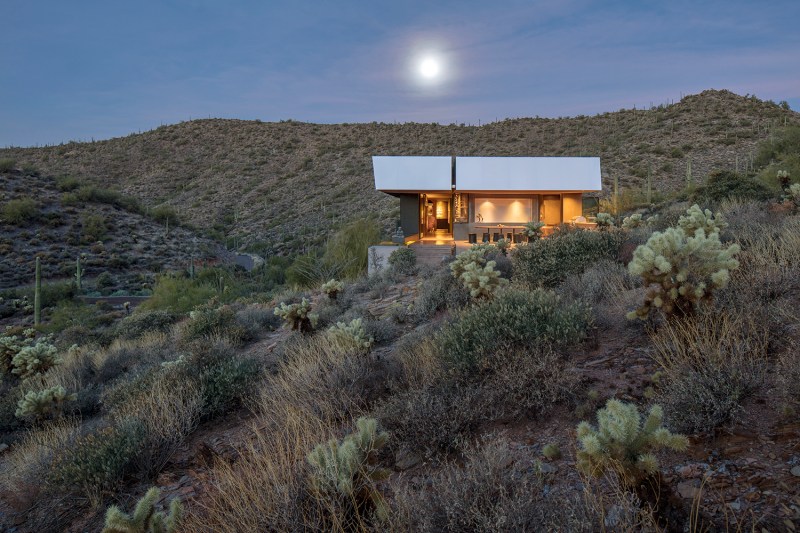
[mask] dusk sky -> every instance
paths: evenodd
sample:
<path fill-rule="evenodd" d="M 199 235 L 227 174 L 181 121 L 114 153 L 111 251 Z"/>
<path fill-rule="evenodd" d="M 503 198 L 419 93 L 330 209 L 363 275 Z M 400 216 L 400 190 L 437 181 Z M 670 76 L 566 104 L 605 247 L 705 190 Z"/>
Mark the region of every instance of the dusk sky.
<path fill-rule="evenodd" d="M 788 103 L 800 111 L 800 1 L 568 1 L 550 2 L 522 1 L 238 1 L 234 0 L 84 1 L 3 0 L 0 4 L 0 146 L 26 146 L 115 137 L 189 119 L 212 117 L 271 120 L 291 119 L 314 122 L 397 122 L 483 123 L 509 117 L 586 115 L 678 101 L 680 97 L 714 87 Z"/>

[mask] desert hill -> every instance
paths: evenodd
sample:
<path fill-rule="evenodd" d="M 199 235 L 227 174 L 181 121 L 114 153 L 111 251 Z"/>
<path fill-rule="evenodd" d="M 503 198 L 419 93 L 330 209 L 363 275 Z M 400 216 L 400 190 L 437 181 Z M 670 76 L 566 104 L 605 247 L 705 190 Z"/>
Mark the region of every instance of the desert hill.
<path fill-rule="evenodd" d="M 271 253 L 296 253 L 324 241 L 336 225 L 358 216 L 375 215 L 385 228 L 392 228 L 398 213 L 396 200 L 373 190 L 370 156 L 380 154 L 601 156 L 607 190 L 616 176 L 621 186 L 639 188 L 650 173 L 654 190 L 675 190 L 683 185 L 689 160 L 695 181 L 712 169 L 748 170 L 751 166 L 757 142 L 770 138 L 777 126 L 800 123 L 800 115 L 780 105 L 725 91 L 709 90 L 674 103 L 645 110 L 629 109 L 592 116 L 553 119 L 539 118 L 510 119 L 483 125 L 393 124 L 325 124 L 209 119 L 164 126 L 148 132 L 97 142 L 76 142 L 39 148 L 12 148 L 0 150 L 0 156 L 37 169 L 45 175 L 68 175 L 139 198 L 146 206 L 173 205 L 183 220 L 219 238 L 231 236 L 230 245 Z"/>

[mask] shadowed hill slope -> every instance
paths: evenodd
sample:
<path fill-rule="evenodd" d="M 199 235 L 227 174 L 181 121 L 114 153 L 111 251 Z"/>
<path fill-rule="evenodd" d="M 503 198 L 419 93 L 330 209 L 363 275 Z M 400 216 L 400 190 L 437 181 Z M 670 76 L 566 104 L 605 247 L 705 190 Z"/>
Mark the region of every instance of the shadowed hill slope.
<path fill-rule="evenodd" d="M 777 126 L 800 123 L 800 115 L 773 103 L 722 91 L 712 90 L 684 98 L 678 103 L 645 110 L 625 110 L 588 117 L 511 119 L 479 126 L 424 124 L 322 124 L 211 119 L 186 122 L 106 141 L 35 148 L 0 149 L 0 158 L 13 158 L 21 165 L 30 165 L 49 175 L 69 175 L 135 196 L 151 207 L 162 204 L 174 206 L 185 220 L 219 237 L 236 236 L 235 245 L 260 244 L 259 251 L 278 253 L 297 252 L 324 241 L 336 225 L 357 216 L 374 215 L 385 229 L 392 228 L 399 209 L 395 199 L 372 189 L 371 154 L 601 156 L 605 176 L 618 177 L 621 187 L 641 187 L 649 172 L 655 189 L 665 191 L 682 187 L 688 162 L 697 181 L 713 168 L 746 169 L 751 164 L 757 142 L 768 139 Z"/>

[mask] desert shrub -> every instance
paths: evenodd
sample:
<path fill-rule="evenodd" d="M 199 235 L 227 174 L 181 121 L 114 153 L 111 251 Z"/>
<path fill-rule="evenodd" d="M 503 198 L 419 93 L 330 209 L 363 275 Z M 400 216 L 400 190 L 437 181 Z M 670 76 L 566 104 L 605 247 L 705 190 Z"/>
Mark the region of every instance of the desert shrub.
<path fill-rule="evenodd" d="M 413 309 L 419 321 L 425 321 L 431 318 L 439 311 L 447 309 L 455 310 L 464 307 L 470 300 L 469 291 L 452 275 L 450 270 L 446 268 L 439 268 L 430 276 L 424 279 L 418 289 Z"/>
<path fill-rule="evenodd" d="M 227 337 L 234 345 L 239 345 L 252 338 L 250 332 L 237 323 L 235 311 L 228 305 L 220 306 L 212 299 L 209 303 L 201 306 L 190 312 L 189 319 L 186 323 L 185 339 L 189 341 L 212 337 Z"/>
<path fill-rule="evenodd" d="M 329 328 L 327 334 L 334 342 L 357 351 L 369 351 L 374 341 L 372 337 L 368 335 L 364 327 L 363 318 L 356 318 L 347 323 L 338 321 L 336 325 Z"/>
<path fill-rule="evenodd" d="M 212 366 L 201 374 L 200 381 L 203 393 L 203 400 L 202 413 L 205 418 L 212 418 L 231 410 L 253 395 L 253 386 L 261 375 L 261 366 L 257 360 L 249 358 L 233 358 L 235 359 L 224 360 Z"/>
<path fill-rule="evenodd" d="M 630 274 L 622 264 L 611 260 L 601 260 L 591 266 L 580 275 L 574 275 L 566 279 L 559 289 L 559 293 L 568 301 L 582 300 L 593 305 L 610 298 L 618 298 L 620 292 L 635 288 L 640 285 L 640 279 Z"/>
<path fill-rule="evenodd" d="M 114 335 L 120 339 L 131 340 L 139 338 L 148 333 L 162 333 L 167 332 L 178 319 L 178 315 L 174 313 L 162 310 L 146 311 L 141 311 L 137 311 L 118 322 L 114 329 Z"/>
<path fill-rule="evenodd" d="M 177 349 L 173 340 L 165 334 L 159 333 L 147 333 L 134 340 L 123 340 L 119 339 L 113 342 L 107 349 L 99 351 L 95 354 L 95 362 L 97 369 L 96 380 L 102 383 L 110 381 L 124 374 L 137 371 L 175 358 Z"/>
<path fill-rule="evenodd" d="M 218 293 L 218 288 L 210 283 L 167 275 L 158 277 L 151 297 L 140 305 L 136 310 L 163 310 L 184 315 L 196 307 L 205 303 Z"/>
<path fill-rule="evenodd" d="M 118 533 L 122 532 L 131 533 L 176 533 L 182 514 L 182 509 L 179 499 L 175 498 L 170 502 L 169 512 L 166 516 L 161 512 L 155 511 L 155 506 L 160 494 L 160 489 L 153 487 L 147 492 L 137 504 L 131 515 L 126 514 L 116 506 L 111 506 L 107 511 L 105 517 L 105 525 L 101 533 Z"/>
<path fill-rule="evenodd" d="M 786 190 L 785 199 L 793 203 L 796 208 L 800 206 L 800 183 L 794 183 L 789 186 Z"/>
<path fill-rule="evenodd" d="M 6 158 L 2 158 L 0 161 L 0 172 L 11 172 L 15 169 L 16 165 L 16 161 L 14 159 Z"/>
<path fill-rule="evenodd" d="M 450 381 L 444 381 L 424 388 L 412 389 L 394 394 L 378 405 L 374 411 L 383 426 L 392 433 L 392 448 L 406 448 L 414 453 L 429 457 L 440 453 L 458 450 L 463 442 L 484 419 L 480 409 L 479 391 L 472 386 Z"/>
<path fill-rule="evenodd" d="M 511 287 L 498 293 L 495 298 L 478 306 L 471 307 L 463 311 L 444 327 L 438 338 L 441 352 L 450 363 L 458 367 L 469 368 L 479 366 L 489 357 L 501 350 L 513 347 L 526 347 L 541 343 L 569 344 L 581 341 L 590 322 L 589 308 L 580 303 L 564 303 L 554 292 L 543 289 L 529 291 Z"/>
<path fill-rule="evenodd" d="M 154 220 L 162 224 L 168 224 L 171 226 L 175 226 L 179 225 L 180 221 L 179 217 L 174 207 L 167 205 L 162 205 L 150 209 L 147 214 Z"/>
<path fill-rule="evenodd" d="M 594 262 L 604 259 L 616 259 L 623 235 L 610 231 L 606 232 L 575 230 L 554 235 L 549 238 L 536 241 L 517 247 L 512 254 L 512 258 L 515 280 L 535 286 L 555 287 L 570 275 L 581 273 Z"/>
<path fill-rule="evenodd" d="M 322 258 L 322 263 L 329 265 L 336 265 L 340 268 L 342 278 L 354 278 L 366 270 L 368 257 L 368 250 L 370 246 L 380 241 L 380 226 L 374 221 L 366 219 L 360 219 L 352 222 L 338 231 L 331 237 L 326 246 Z"/>
<path fill-rule="evenodd" d="M 78 438 L 68 446 L 57 451 L 46 480 L 53 489 L 70 493 L 78 491 L 90 497 L 96 497 L 101 491 L 110 489 L 116 486 L 125 474 L 131 471 L 133 462 L 143 438 L 143 428 L 133 423 L 126 423 L 119 426 L 110 426 L 99 429 Z"/>
<path fill-rule="evenodd" d="M 25 395 L 18 403 L 17 411 L 14 414 L 19 418 L 26 418 L 40 420 L 56 416 L 63 413 L 64 406 L 67 402 L 77 400 L 77 394 L 68 394 L 64 387 L 57 386 L 38 391 L 28 391 Z"/>
<path fill-rule="evenodd" d="M 316 326 L 318 316 L 311 312 L 312 307 L 309 301 L 304 297 L 300 303 L 287 304 L 283 301 L 274 309 L 274 314 L 282 319 L 287 327 L 293 331 L 299 331 L 302 333 L 310 333 Z"/>
<path fill-rule="evenodd" d="M 237 311 L 236 312 L 236 322 L 248 332 L 248 337 L 255 338 L 261 331 L 276 329 L 280 324 L 279 318 L 275 316 L 273 310 L 257 305 L 249 305 Z"/>
<path fill-rule="evenodd" d="M 778 383 L 781 390 L 784 395 L 789 401 L 800 402 L 800 353 L 796 346 L 792 346 L 788 349 L 786 349 L 779 359 L 778 364 Z"/>
<path fill-rule="evenodd" d="M 367 318 L 363 324 L 365 334 L 367 338 L 372 338 L 375 343 L 381 343 L 393 341 L 402 334 L 402 330 L 395 321 L 390 318 L 383 319 Z"/>
<path fill-rule="evenodd" d="M 693 313 L 700 304 L 710 301 L 714 290 L 727 287 L 731 270 L 738 268 L 739 263 L 734 257 L 741 249 L 736 243 L 725 247 L 720 240 L 719 231 L 722 222 L 713 218 L 707 209 L 704 213 L 695 204 L 687 211 L 687 215 L 679 220 L 679 227 L 653 233 L 646 243 L 635 250 L 633 259 L 628 266 L 630 274 L 641 276 L 648 288 L 643 306 L 628 314 L 629 318 L 647 318 L 653 308 L 660 309 L 665 315 L 684 315 Z"/>
<path fill-rule="evenodd" d="M 91 242 L 102 241 L 106 239 L 108 229 L 106 220 L 102 215 L 96 214 L 91 214 L 83 217 L 81 222 L 82 228 L 82 234 L 84 242 Z"/>
<path fill-rule="evenodd" d="M 39 213 L 36 202 L 32 199 L 28 197 L 10 200 L 3 205 L 2 210 L 2 219 L 7 223 L 13 225 L 24 225 L 38 217 Z"/>
<path fill-rule="evenodd" d="M 62 359 L 59 355 L 56 347 L 43 340 L 39 340 L 36 344 L 21 348 L 11 361 L 11 373 L 18 375 L 22 379 L 30 377 L 36 374 L 41 374 L 53 367 L 61 363 Z"/>
<path fill-rule="evenodd" d="M 401 247 L 391 253 L 388 259 L 389 266 L 399 273 L 406 275 L 412 275 L 416 273 L 416 253 L 412 248 L 406 247 Z"/>
<path fill-rule="evenodd" d="M 467 448 L 464 455 L 464 463 L 450 462 L 434 474 L 430 482 L 434 490 L 427 490 L 425 484 L 413 482 L 400 488 L 395 497 L 394 529 L 404 531 L 438 532 L 443 531 L 487 531 L 506 532 L 529 531 L 592 531 L 592 526 L 581 501 L 573 497 L 546 490 L 547 480 L 517 460 L 509 443 L 503 438 L 488 438 Z"/>
<path fill-rule="evenodd" d="M 610 470 L 617 474 L 622 485 L 629 488 L 633 488 L 644 479 L 658 473 L 658 460 L 652 452 L 660 448 L 667 448 L 685 452 L 689 443 L 685 436 L 671 433 L 668 429 L 662 427 L 663 411 L 657 404 L 651 408 L 647 417 L 643 422 L 636 405 L 625 403 L 615 399 L 609 399 L 604 408 L 597 412 L 598 425 L 596 428 L 584 421 L 577 426 L 577 435 L 580 447 L 577 453 L 577 465 L 580 470 L 588 475 L 598 477 Z"/>
<path fill-rule="evenodd" d="M 663 371 L 656 392 L 656 400 L 667 410 L 669 426 L 678 431 L 694 433 L 711 431 L 732 419 L 742 408 L 743 401 L 754 394 L 763 383 L 769 342 L 768 325 L 752 317 L 708 310 L 695 316 L 667 323 L 650 336 L 655 349 L 654 358 Z"/>
<path fill-rule="evenodd" d="M 733 198 L 744 200 L 753 200 L 762 201 L 768 199 L 774 195 L 767 186 L 758 179 L 729 171 L 720 170 L 711 172 L 708 176 L 705 184 L 694 189 L 690 194 L 690 200 L 699 203 L 706 203 L 719 202 L 726 199 Z"/>
<path fill-rule="evenodd" d="M 24 394 L 21 386 L 17 386 L 10 388 L 4 388 L 2 394 L 0 394 L 0 431 L 4 432 L 9 431 L 13 431 L 22 426 L 24 421 L 15 416 L 18 408 L 18 403 L 22 398 Z"/>
<path fill-rule="evenodd" d="M 76 290 L 73 282 L 53 282 L 51 283 L 42 283 L 41 288 L 41 305 L 43 309 L 56 306 L 59 302 L 71 300 L 76 296 Z M 34 289 L 31 287 L 24 290 L 23 294 L 27 297 L 30 302 L 34 302 Z"/>
<path fill-rule="evenodd" d="M 312 495 L 320 501 L 320 507 L 328 509 L 335 519 L 331 520 L 331 526 L 335 525 L 345 530 L 355 530 L 371 522 L 384 522 L 388 517 L 388 510 L 385 500 L 374 484 L 387 478 L 390 472 L 375 465 L 375 455 L 385 444 L 388 439 L 387 432 L 378 432 L 376 419 L 361 417 L 356 422 L 356 432 L 349 434 L 340 442 L 333 438 L 325 444 L 317 445 L 307 457 L 310 468 L 309 476 Z"/>

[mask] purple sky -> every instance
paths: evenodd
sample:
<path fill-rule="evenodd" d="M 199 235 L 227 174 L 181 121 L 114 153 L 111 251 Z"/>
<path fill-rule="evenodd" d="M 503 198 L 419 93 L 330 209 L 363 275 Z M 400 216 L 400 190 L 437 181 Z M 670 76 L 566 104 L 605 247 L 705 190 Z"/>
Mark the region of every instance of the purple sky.
<path fill-rule="evenodd" d="M 26 146 L 115 137 L 189 119 L 211 117 L 322 122 L 409 121 L 474 124 L 510 117 L 591 114 L 666 103 L 711 87 L 778 101 L 785 100 L 797 111 L 800 107 L 800 1 L 749 2 L 535 1 L 271 1 L 174 0 L 127 2 L 114 0 L 69 2 L 45 0 L 7 0 L 2 7 L 0 42 L 0 146 Z M 415 70 L 422 55 L 431 53 L 441 60 L 441 78 L 422 84 Z"/>

